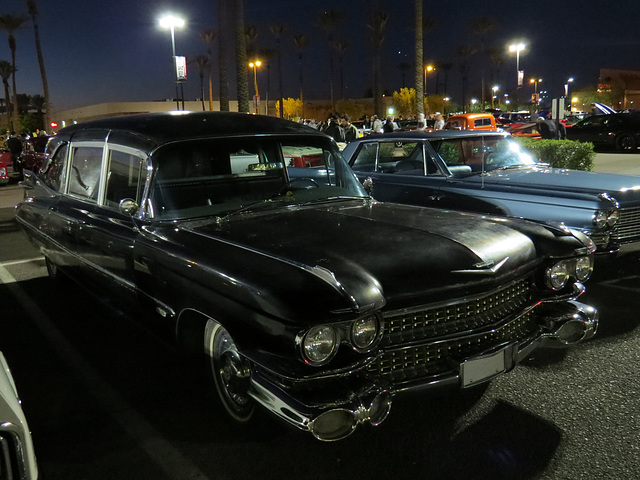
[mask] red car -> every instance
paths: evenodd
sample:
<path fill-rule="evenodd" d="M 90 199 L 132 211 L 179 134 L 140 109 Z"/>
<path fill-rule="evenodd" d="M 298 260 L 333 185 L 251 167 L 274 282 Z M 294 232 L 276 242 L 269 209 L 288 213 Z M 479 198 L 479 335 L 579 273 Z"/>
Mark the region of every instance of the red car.
<path fill-rule="evenodd" d="M 10 174 L 13 170 L 12 161 L 10 152 L 6 151 L 0 151 L 0 185 L 9 184 Z"/>
<path fill-rule="evenodd" d="M 22 164 L 22 168 L 36 172 L 38 172 L 46 157 L 45 148 L 50 137 L 48 136 L 38 136 L 36 137 L 31 137 L 24 142 L 23 149 L 20 159 Z"/>

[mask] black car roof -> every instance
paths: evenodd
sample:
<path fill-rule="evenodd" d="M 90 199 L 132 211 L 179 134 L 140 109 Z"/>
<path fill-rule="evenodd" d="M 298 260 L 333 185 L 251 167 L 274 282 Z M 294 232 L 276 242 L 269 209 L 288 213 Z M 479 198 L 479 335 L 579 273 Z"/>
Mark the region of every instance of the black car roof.
<path fill-rule="evenodd" d="M 70 137 L 79 132 L 83 132 L 83 139 L 86 139 L 91 130 L 96 132 L 96 139 L 104 138 L 104 131 L 119 131 L 141 136 L 158 144 L 162 144 L 174 141 L 208 137 L 244 135 L 284 135 L 301 134 L 326 136 L 317 130 L 291 121 L 268 116 L 229 112 L 166 112 L 143 114 L 105 118 L 80 123 L 61 129 L 58 133 L 58 137 Z"/>

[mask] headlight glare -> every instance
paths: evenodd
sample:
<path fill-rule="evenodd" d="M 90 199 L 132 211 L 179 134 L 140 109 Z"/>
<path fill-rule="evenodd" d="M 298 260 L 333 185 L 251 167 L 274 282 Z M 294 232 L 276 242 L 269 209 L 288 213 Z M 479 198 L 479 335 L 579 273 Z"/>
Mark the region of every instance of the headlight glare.
<path fill-rule="evenodd" d="M 587 280 L 590 277 L 593 270 L 593 266 L 592 257 L 585 256 L 576 259 L 575 268 L 575 276 L 578 281 L 583 282 Z"/>
<path fill-rule="evenodd" d="M 367 349 L 373 344 L 378 334 L 378 320 L 374 315 L 362 318 L 355 321 L 352 326 L 351 333 L 353 345 L 358 349 Z"/>
<path fill-rule="evenodd" d="M 545 280 L 547 285 L 554 290 L 559 290 L 563 288 L 566 284 L 569 278 L 569 266 L 568 262 L 564 261 L 560 261 L 549 268 L 546 272 L 546 276 Z"/>
<path fill-rule="evenodd" d="M 336 346 L 336 332 L 330 325 L 319 325 L 311 328 L 304 337 L 303 342 L 303 349 L 305 357 L 310 363 L 322 363 L 328 360 L 334 353 Z"/>
<path fill-rule="evenodd" d="M 614 211 L 610 212 L 607 219 L 607 223 L 609 227 L 614 227 L 617 223 L 619 219 L 619 212 L 617 211 Z"/>

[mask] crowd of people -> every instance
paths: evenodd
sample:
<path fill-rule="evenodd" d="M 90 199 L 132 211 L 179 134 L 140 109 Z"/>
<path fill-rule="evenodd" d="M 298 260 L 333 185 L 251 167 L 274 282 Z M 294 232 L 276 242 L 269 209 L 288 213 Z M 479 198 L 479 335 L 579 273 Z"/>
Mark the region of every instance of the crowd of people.
<path fill-rule="evenodd" d="M 38 129 L 31 135 L 27 134 L 23 132 L 17 135 L 15 131 L 7 130 L 5 135 L 0 137 L 0 149 L 10 152 L 13 170 L 15 172 L 19 172 L 21 178 L 22 176 L 22 165 L 20 159 L 23 149 L 25 140 L 33 136 L 47 136 L 47 133 Z"/>

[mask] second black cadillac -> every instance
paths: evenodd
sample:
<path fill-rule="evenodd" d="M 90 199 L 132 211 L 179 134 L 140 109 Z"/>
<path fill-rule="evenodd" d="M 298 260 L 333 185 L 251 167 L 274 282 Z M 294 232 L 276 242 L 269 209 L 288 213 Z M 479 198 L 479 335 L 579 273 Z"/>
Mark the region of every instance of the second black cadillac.
<path fill-rule="evenodd" d="M 597 311 L 576 301 L 592 271 L 594 245 L 582 234 L 526 221 L 376 202 L 367 195 L 328 136 L 294 123 L 267 117 L 217 113 L 165 113 L 99 120 L 65 128 L 49 142 L 47 162 L 39 173 L 25 172 L 25 199 L 17 207 L 17 220 L 44 256 L 52 278 L 63 271 L 88 285 L 140 304 L 159 325 L 170 328 L 181 348 L 204 355 L 224 408 L 238 421 L 248 421 L 257 405 L 324 441 L 342 439 L 363 422 L 379 425 L 390 411 L 392 397 L 401 391 L 449 386 L 471 388 L 507 371 L 542 344 L 571 345 L 594 335 L 597 324 Z"/>

